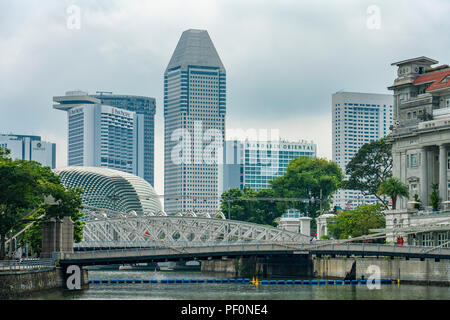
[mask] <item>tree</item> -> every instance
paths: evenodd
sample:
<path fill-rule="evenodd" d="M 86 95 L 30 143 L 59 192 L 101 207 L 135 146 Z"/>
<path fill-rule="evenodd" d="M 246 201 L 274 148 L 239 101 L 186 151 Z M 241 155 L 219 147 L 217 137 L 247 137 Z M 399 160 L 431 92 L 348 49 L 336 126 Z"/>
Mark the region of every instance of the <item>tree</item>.
<path fill-rule="evenodd" d="M 408 186 L 402 182 L 402 181 L 397 178 L 393 177 L 390 177 L 381 183 L 378 192 L 380 194 L 389 196 L 392 200 L 392 209 L 395 210 L 396 206 L 397 198 L 405 197 L 409 197 L 409 193 Z"/>
<path fill-rule="evenodd" d="M 228 219 L 235 220 L 247 221 L 251 218 L 250 213 L 253 209 L 253 201 L 243 201 L 244 198 L 254 197 L 256 193 L 253 189 L 249 188 L 245 188 L 242 190 L 238 188 L 230 188 L 227 192 L 222 193 L 222 198 L 227 200 L 221 202 L 221 210 Z M 230 216 L 227 215 L 230 210 Z"/>
<path fill-rule="evenodd" d="M 432 192 L 430 195 L 430 205 L 432 206 L 432 210 L 436 212 L 439 208 L 442 199 L 439 197 L 438 184 L 432 184 Z"/>
<path fill-rule="evenodd" d="M 378 191 L 381 183 L 392 176 L 392 159 L 391 146 L 387 144 L 385 138 L 379 140 L 364 144 L 353 157 L 346 167 L 346 173 L 350 177 L 345 181 L 343 183 L 343 188 L 353 190 L 357 190 L 361 191 L 363 195 L 375 195 L 382 203 L 386 204 L 385 200 L 379 196 Z"/>
<path fill-rule="evenodd" d="M 283 203 L 285 208 L 295 208 L 305 213 L 310 217 L 315 218 L 321 206 L 323 210 L 328 210 L 330 205 L 330 198 L 340 186 L 343 176 L 340 167 L 334 162 L 319 158 L 299 157 L 290 162 L 284 175 L 276 178 L 271 181 L 271 188 L 275 191 L 275 195 L 279 197 L 292 198 L 312 199 L 315 200 L 307 203 L 295 201 L 291 203 L 287 202 Z"/>
<path fill-rule="evenodd" d="M 226 200 L 221 202 L 221 210 L 228 218 L 228 205 L 230 209 L 230 218 L 233 220 L 237 220 L 273 226 L 276 225 L 275 219 L 282 214 L 282 208 L 279 208 L 279 204 L 275 201 L 265 200 L 259 200 L 255 198 L 265 198 L 267 199 L 275 197 L 274 191 L 270 189 L 263 189 L 256 191 L 247 187 L 242 190 L 236 188 L 232 188 L 222 194 L 222 198 Z"/>
<path fill-rule="evenodd" d="M 29 243 L 33 252 L 40 253 L 42 248 L 42 222 L 50 217 L 61 218 L 65 216 L 70 216 L 74 226 L 74 242 L 81 242 L 83 237 L 83 230 L 85 223 L 81 219 L 85 214 L 79 210 L 82 206 L 81 196 L 82 192 L 81 188 L 73 188 L 66 190 L 60 196 L 60 204 L 51 206 L 47 205 L 43 205 L 41 209 L 31 216 L 29 220 L 35 220 L 35 223 L 28 229 L 24 232 L 24 236 L 21 240 L 21 244 Z M 45 217 L 36 221 L 36 219 L 45 212 Z"/>
<path fill-rule="evenodd" d="M 13 160 L 7 157 L 3 151 L 0 160 L 0 239 L 1 243 L 0 248 L 0 256 L 3 258 L 6 252 L 5 247 L 5 241 L 7 233 L 14 229 L 31 210 L 37 208 L 43 201 L 45 195 L 48 195 L 49 187 L 48 183 L 49 173 L 46 169 L 41 167 L 38 163 L 19 160 Z"/>
<path fill-rule="evenodd" d="M 335 218 L 330 219 L 330 222 L 328 226 L 328 230 L 330 235 L 337 239 L 346 239 L 351 236 L 353 238 L 369 234 L 369 229 L 384 228 L 385 226 L 385 217 L 382 211 L 383 206 L 379 204 L 371 204 L 369 205 L 361 205 L 356 208 L 357 209 L 340 211 Z"/>
<path fill-rule="evenodd" d="M 58 176 L 54 174 L 49 167 L 43 167 L 37 161 L 13 160 L 9 157 L 9 152 L 0 147 L 0 257 L 4 257 L 6 253 L 5 246 L 6 235 L 10 232 L 23 228 L 28 223 L 30 223 L 30 215 L 35 210 L 43 209 L 45 213 L 45 218 L 68 216 L 76 216 L 75 212 L 81 208 L 81 203 L 80 190 L 65 190 Z M 54 205 L 44 204 L 44 198 L 51 195 L 55 199 L 58 204 Z"/>
<path fill-rule="evenodd" d="M 422 207 L 422 201 L 420 199 L 418 194 L 414 194 L 414 200 L 416 203 L 414 204 L 414 208 L 417 209 L 421 209 Z"/>

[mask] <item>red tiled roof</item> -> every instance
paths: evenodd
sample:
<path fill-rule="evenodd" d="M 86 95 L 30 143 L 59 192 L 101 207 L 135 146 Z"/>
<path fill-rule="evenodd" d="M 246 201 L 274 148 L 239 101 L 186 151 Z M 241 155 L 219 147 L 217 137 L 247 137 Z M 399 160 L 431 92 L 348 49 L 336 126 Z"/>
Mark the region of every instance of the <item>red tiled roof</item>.
<path fill-rule="evenodd" d="M 420 76 L 414 80 L 414 85 L 418 85 L 432 82 L 432 83 L 426 90 L 427 92 L 447 87 L 450 87 L 450 79 L 446 82 L 442 82 L 446 77 L 450 76 L 450 68 L 447 68 L 440 71 L 433 72 L 426 74 L 424 74 Z"/>

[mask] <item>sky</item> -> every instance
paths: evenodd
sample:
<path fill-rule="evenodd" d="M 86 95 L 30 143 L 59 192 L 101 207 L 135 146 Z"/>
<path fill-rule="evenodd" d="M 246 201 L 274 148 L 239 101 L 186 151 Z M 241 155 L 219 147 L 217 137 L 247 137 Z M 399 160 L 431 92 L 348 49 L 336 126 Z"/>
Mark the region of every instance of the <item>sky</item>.
<path fill-rule="evenodd" d="M 282 139 L 314 141 L 318 147 L 318 156 L 331 159 L 331 95 L 338 91 L 390 93 L 387 87 L 392 84 L 397 71 L 390 63 L 415 57 L 426 56 L 437 60 L 442 64 L 450 64 L 450 44 L 448 31 L 450 27 L 450 0 L 340 1 L 188 0 L 115 1 L 51 0 L 42 1 L 22 0 L 0 0 L 0 133 L 40 135 L 44 140 L 57 143 L 57 167 L 67 166 L 67 114 L 52 108 L 52 98 L 79 89 L 93 94 L 97 91 L 111 91 L 117 94 L 145 95 L 156 98 L 155 139 L 155 190 L 162 195 L 163 188 L 163 74 L 182 32 L 188 29 L 204 29 L 208 32 L 227 71 L 227 129 L 278 129 Z M 79 20 L 73 8 L 79 9 Z"/>

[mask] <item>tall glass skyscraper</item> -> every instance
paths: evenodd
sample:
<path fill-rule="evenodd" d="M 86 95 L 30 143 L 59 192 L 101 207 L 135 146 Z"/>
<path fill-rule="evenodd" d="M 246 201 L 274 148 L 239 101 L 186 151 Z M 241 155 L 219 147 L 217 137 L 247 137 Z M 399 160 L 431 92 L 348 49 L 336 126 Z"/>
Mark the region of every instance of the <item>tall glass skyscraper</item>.
<path fill-rule="evenodd" d="M 341 168 L 345 174 L 346 167 L 352 158 L 365 143 L 381 139 L 391 132 L 393 105 L 393 96 L 389 94 L 378 94 L 346 92 L 338 92 L 332 95 L 332 160 L 336 162 Z M 363 196 L 360 191 L 350 190 L 338 190 L 334 197 L 334 205 L 344 209 L 348 208 L 353 209 L 359 205 L 365 203 L 375 203 L 379 200 L 374 196 Z"/>
<path fill-rule="evenodd" d="M 225 133 L 226 89 L 226 73 L 223 65 L 207 31 L 191 29 L 183 32 L 164 74 L 164 108 L 165 130 L 165 188 L 165 211 L 172 214 L 177 211 L 212 212 L 218 210 L 219 206 L 218 174 L 219 150 L 213 146 L 223 145 Z"/>
<path fill-rule="evenodd" d="M 142 114 L 144 121 L 144 141 L 143 150 L 144 154 L 143 156 L 144 160 L 143 167 L 143 178 L 153 186 L 154 184 L 154 131 L 155 125 L 154 121 L 156 108 L 155 98 L 142 96 L 125 95 L 105 94 L 101 92 L 99 93 L 101 94 L 89 95 L 100 100 L 102 104 L 135 112 L 137 114 Z"/>

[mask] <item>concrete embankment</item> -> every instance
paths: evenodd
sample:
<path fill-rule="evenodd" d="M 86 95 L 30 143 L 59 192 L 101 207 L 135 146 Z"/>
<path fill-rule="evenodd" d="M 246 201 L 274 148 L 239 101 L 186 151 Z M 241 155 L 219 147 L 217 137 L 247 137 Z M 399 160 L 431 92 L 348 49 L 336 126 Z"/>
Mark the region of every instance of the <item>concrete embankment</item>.
<path fill-rule="evenodd" d="M 31 293 L 44 290 L 65 288 L 65 276 L 61 268 L 47 268 L 41 269 L 20 271 L 0 272 L 0 298 L 5 299 L 18 297 L 27 295 Z M 82 287 L 85 288 L 88 284 L 88 275 L 87 270 L 82 270 Z"/>
<path fill-rule="evenodd" d="M 313 274 L 313 267 L 311 259 L 303 255 L 297 255 L 299 256 L 285 257 L 255 258 L 256 257 L 240 258 L 236 258 L 224 260 L 213 260 L 201 261 L 201 272 L 214 272 L 229 273 L 235 276 L 251 276 L 255 275 L 264 277 L 281 276 L 289 275 L 292 276 L 311 277 Z"/>
<path fill-rule="evenodd" d="M 369 279 L 370 276 L 374 276 L 376 271 L 379 270 L 381 279 L 400 279 L 400 281 L 405 282 L 439 285 L 450 285 L 450 260 L 444 260 L 437 261 L 434 259 L 409 259 L 409 260 L 398 258 L 395 259 L 385 258 L 317 258 L 313 260 L 314 276 L 320 278 L 344 278 L 351 273 L 352 265 L 355 264 L 355 273 L 356 279 Z"/>
<path fill-rule="evenodd" d="M 364 258 L 355 257 L 351 258 L 339 258 L 296 256 L 291 257 L 273 257 L 269 259 L 257 258 L 245 258 L 222 260 L 210 260 L 201 262 L 201 270 L 207 272 L 214 272 L 229 273 L 235 276 L 257 276 L 261 277 L 282 276 L 297 276 L 312 277 L 324 279 L 368 279 L 379 270 L 380 279 L 389 279 L 422 284 L 445 285 L 450 285 L 450 260 L 423 259 L 425 260 L 416 259 Z"/>

